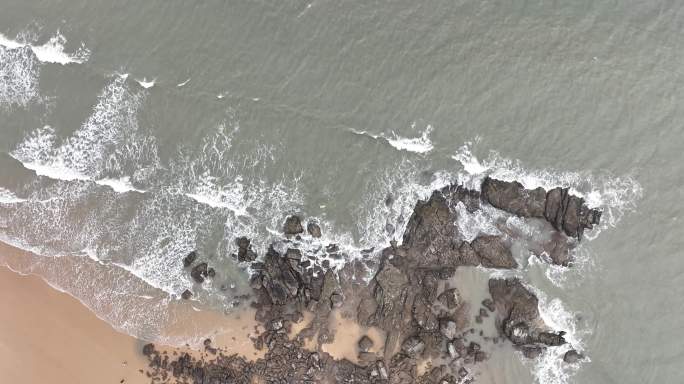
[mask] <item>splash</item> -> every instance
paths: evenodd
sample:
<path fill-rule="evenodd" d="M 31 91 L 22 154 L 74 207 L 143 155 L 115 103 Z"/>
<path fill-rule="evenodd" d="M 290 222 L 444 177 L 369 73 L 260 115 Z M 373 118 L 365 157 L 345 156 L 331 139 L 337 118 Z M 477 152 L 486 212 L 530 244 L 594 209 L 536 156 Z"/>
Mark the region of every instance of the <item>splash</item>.
<path fill-rule="evenodd" d="M 393 147 L 398 150 L 421 154 L 425 154 L 431 151 L 434 147 L 429 136 L 433 129 L 431 125 L 428 125 L 422 133 L 420 137 L 411 138 L 407 138 L 400 136 L 393 132 L 389 136 L 382 133 L 377 135 L 364 131 L 359 131 L 354 129 L 350 129 L 351 132 L 357 135 L 366 136 L 378 140 L 383 140 Z"/>

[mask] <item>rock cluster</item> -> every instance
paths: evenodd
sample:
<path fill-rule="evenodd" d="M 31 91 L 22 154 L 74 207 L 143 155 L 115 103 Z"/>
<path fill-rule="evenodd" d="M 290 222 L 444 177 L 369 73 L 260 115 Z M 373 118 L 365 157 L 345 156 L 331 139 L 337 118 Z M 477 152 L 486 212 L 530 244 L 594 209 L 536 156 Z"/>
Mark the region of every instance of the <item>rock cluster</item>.
<path fill-rule="evenodd" d="M 462 240 L 457 225 L 459 210 L 453 208 L 460 204 L 471 214 L 486 204 L 521 217 L 545 219 L 558 231 L 557 242 L 561 244 L 569 237 L 581 239 L 583 231 L 599 223 L 600 212 L 586 207 L 582 199 L 571 195 L 564 188 L 527 190 L 518 182 L 507 182 L 486 178 L 482 184 L 481 193 L 453 184 L 433 193 L 428 200 L 417 202 L 400 244 L 394 243 L 379 252 L 379 260 L 371 260 L 372 249 L 362 253 L 364 260 L 348 262 L 342 269 L 328 268 L 330 264 L 310 262 L 317 256 L 305 254 L 296 244 L 304 230 L 300 216 L 290 216 L 284 222 L 283 231 L 288 247 L 284 252 L 272 245 L 259 261 L 247 238 L 237 239 L 239 261 L 250 262 L 253 272 L 250 283 L 254 293 L 257 318 L 265 330 L 255 340 L 256 348 L 266 348 L 266 356 L 254 362 L 218 353 L 210 360 L 197 360 L 185 355 L 169 360 L 147 345 L 143 351 L 150 360 L 150 376 L 158 378 L 165 374 L 199 383 L 248 383 L 254 380 L 267 383 L 301 383 L 324 382 L 355 383 L 419 383 L 460 384 L 473 382 L 472 366 L 488 358 L 487 346 L 468 339 L 475 331 L 470 321 L 473 317 L 457 289 L 450 286 L 448 280 L 458 268 L 481 265 L 486 268 L 513 269 L 519 267 L 512 253 L 510 239 L 503 235 L 479 235 L 471 241 Z M 518 279 L 490 279 L 489 284 L 490 297 L 484 300 L 474 319 L 479 324 L 492 313 L 501 336 L 530 357 L 537 355 L 544 349 L 565 344 L 564 332 L 547 328 L 539 314 L 537 297 Z M 369 337 L 356 340 L 359 353 L 359 363 L 334 359 L 320 348 L 334 338 L 327 326 L 332 309 L 342 307 L 352 312 L 360 325 L 376 327 L 386 333 L 385 345 L 375 345 Z M 289 339 L 288 332 L 292 325 L 302 319 L 304 310 L 313 313 L 313 320 L 295 339 Z M 419 375 L 417 367 L 420 361 L 434 358 L 446 362 Z M 205 262 L 194 267 L 191 274 L 203 278 L 210 275 Z M 320 226 L 310 220 L 305 229 L 314 238 L 321 238 Z M 331 258 L 342 257 L 336 245 L 329 245 L 324 252 Z M 320 349 L 312 352 L 304 348 L 305 340 L 315 338 Z M 582 355 L 572 351 L 565 355 L 565 362 L 578 362 Z M 184 259 L 184 267 L 189 268 L 198 257 L 194 253 Z M 369 282 L 364 279 L 372 269 L 374 273 Z M 496 343 L 499 338 L 484 338 Z"/>

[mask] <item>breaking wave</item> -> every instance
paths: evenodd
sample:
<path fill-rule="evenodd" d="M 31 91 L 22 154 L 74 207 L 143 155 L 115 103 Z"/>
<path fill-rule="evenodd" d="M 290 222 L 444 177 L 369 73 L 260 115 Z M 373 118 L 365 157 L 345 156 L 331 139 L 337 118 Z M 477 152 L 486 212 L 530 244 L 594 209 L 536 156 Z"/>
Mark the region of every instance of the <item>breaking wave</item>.
<path fill-rule="evenodd" d="M 429 136 L 433 129 L 431 125 L 428 125 L 419 137 L 411 138 L 406 138 L 398 135 L 394 132 L 388 136 L 383 133 L 379 134 L 373 134 L 366 131 L 362 131 L 351 129 L 350 130 L 353 134 L 369 137 L 378 140 L 384 141 L 396 149 L 399 150 L 421 154 L 425 154 L 431 151 L 434 147 Z"/>
<path fill-rule="evenodd" d="M 154 168 L 158 164 L 156 143 L 153 138 L 138 134 L 137 112 L 145 96 L 142 91 L 137 92 L 129 88 L 124 76 L 115 76 L 101 93 L 91 115 L 72 135 L 63 140 L 59 138 L 54 128 L 47 125 L 32 132 L 9 154 L 26 168 L 34 171 L 38 175 L 61 181 L 88 180 L 110 187 L 117 192 L 135 190 L 131 183 L 145 178 L 150 168 Z M 125 174 L 125 169 L 135 169 L 136 173 L 129 175 Z"/>
<path fill-rule="evenodd" d="M 26 35 L 20 35 L 19 40 L 15 39 L 10 39 L 0 33 L 0 46 L 12 50 L 16 49 L 27 48 L 31 50 L 39 61 L 45 63 L 51 63 L 64 65 L 71 64 L 81 64 L 87 61 L 91 54 L 89 49 L 82 43 L 80 47 L 73 53 L 67 53 L 64 51 L 67 40 L 59 31 L 45 43 L 38 45 L 33 42 L 24 42 L 20 40 L 26 40 Z"/>

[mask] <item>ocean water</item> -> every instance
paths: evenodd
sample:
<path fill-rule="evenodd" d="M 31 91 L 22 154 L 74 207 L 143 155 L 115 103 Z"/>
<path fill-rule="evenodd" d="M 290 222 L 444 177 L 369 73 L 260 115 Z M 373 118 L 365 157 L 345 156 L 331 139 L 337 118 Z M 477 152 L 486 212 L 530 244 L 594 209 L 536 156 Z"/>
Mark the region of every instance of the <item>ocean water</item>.
<path fill-rule="evenodd" d="M 172 342 L 160 328 L 171 320 L 168 309 L 192 283 L 182 266 L 182 258 L 194 248 L 220 272 L 215 280 L 197 288 L 197 306 L 230 311 L 234 297 L 245 290 L 248 271 L 231 258 L 238 235 L 253 238 L 260 254 L 277 235 L 287 214 L 297 213 L 322 223 L 324 239 L 307 239 L 311 248 L 336 242 L 350 259 L 366 247 L 380 248 L 401 235 L 416 200 L 453 181 L 477 188 L 484 175 L 521 182 L 528 187 L 568 187 L 604 212 L 601 226 L 588 234 L 577 252 L 578 264 L 572 269 L 549 266 L 532 257 L 517 272 L 540 297 L 544 320 L 568 331 L 568 339 L 589 358 L 575 367 L 559 363 L 560 349 L 531 362 L 514 353 L 488 364 L 496 383 L 675 383 L 684 381 L 684 345 L 677 336 L 684 328 L 684 262 L 683 241 L 684 141 L 684 4 L 667 1 L 484 2 L 480 1 L 366 2 L 298 1 L 200 2 L 158 0 L 145 2 L 0 0 L 0 240 L 34 253 L 21 259 L 0 254 L 0 262 L 21 271 L 39 273 L 54 286 L 69 292 L 118 329 L 144 339 Z M 457 223 L 467 238 L 496 231 L 493 213 L 483 212 Z M 506 225 L 534 236 L 534 228 L 510 218 Z"/>

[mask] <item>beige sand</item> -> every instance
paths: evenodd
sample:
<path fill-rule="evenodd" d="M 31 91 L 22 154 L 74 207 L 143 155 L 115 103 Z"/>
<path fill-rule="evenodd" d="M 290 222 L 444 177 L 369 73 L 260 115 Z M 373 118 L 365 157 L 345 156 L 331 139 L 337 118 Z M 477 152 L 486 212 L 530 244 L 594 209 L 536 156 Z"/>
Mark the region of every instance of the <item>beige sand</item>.
<path fill-rule="evenodd" d="M 67 294 L 54 289 L 38 275 L 23 276 L 5 267 L 0 266 L 0 301 L 4 307 L 0 311 L 0 382 L 34 384 L 121 383 L 149 383 L 150 379 L 138 371 L 146 368 L 146 359 L 141 353 L 143 342 L 115 330 L 108 324 L 100 319 L 78 300 Z M 255 334 L 254 310 L 245 310 L 238 314 L 228 315 L 211 311 L 195 311 L 189 302 L 180 301 L 170 306 L 176 320 L 164 332 L 169 335 L 183 335 L 186 328 L 210 330 L 213 345 L 228 354 L 238 353 L 252 360 L 262 356 L 264 352 L 255 350 L 249 337 Z M 0 242 L 0 253 L 20 259 L 28 253 Z M 189 352 L 196 356 L 202 353 L 186 348 L 174 349 L 179 352 Z M 172 347 L 161 347 L 165 350 L 174 351 Z"/>
<path fill-rule="evenodd" d="M 137 371 L 145 366 L 145 361 L 140 352 L 141 344 L 134 338 L 117 332 L 98 318 L 73 297 L 53 289 L 37 276 L 22 276 L 2 266 L 0 272 L 0 300 L 4 308 L 0 311 L 0 370 L 3 382 L 35 384 L 52 383 L 60 384 L 93 383 L 120 383 L 122 379 L 127 383 L 149 383 L 149 379 Z"/>

